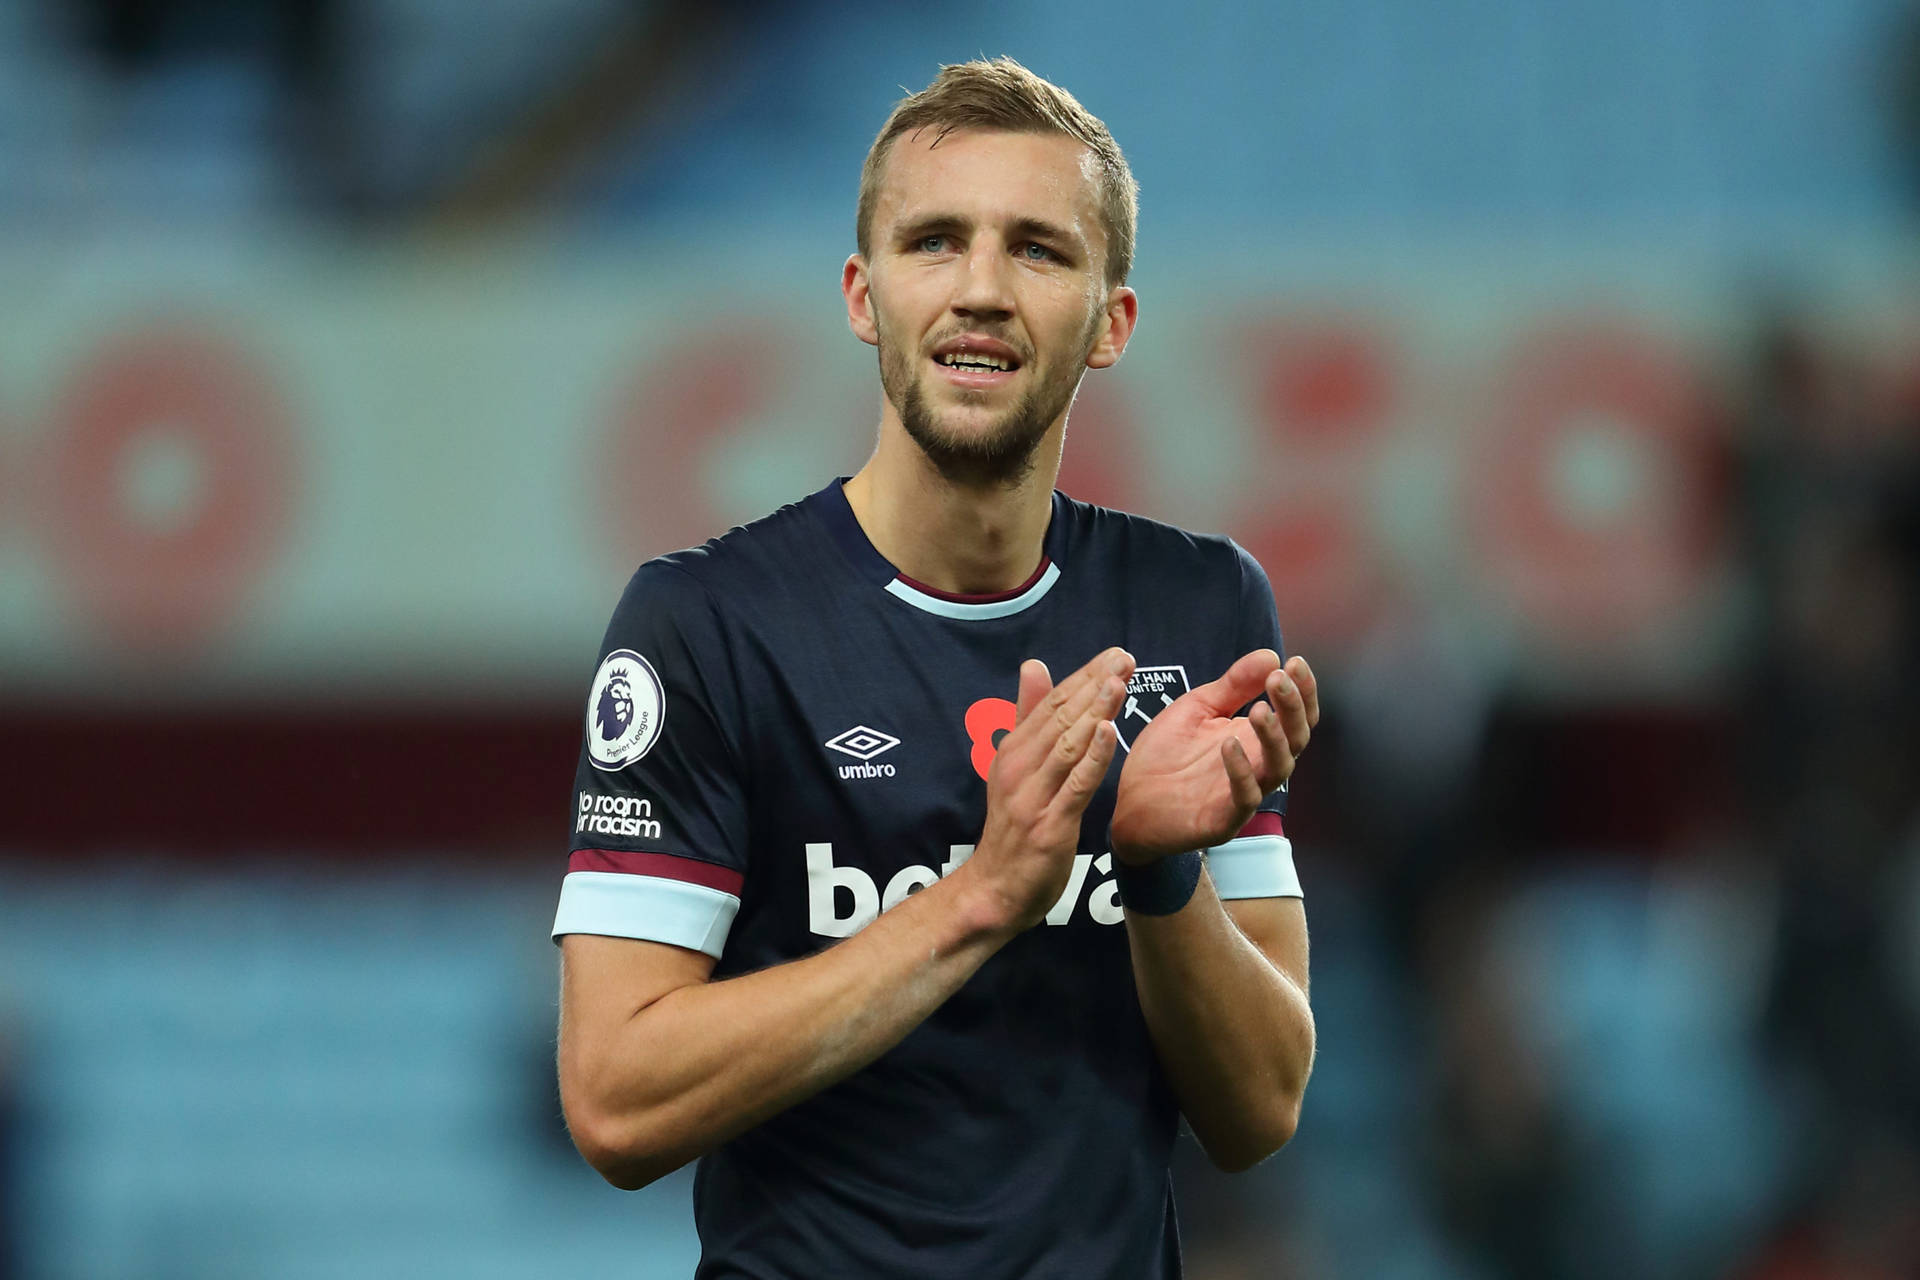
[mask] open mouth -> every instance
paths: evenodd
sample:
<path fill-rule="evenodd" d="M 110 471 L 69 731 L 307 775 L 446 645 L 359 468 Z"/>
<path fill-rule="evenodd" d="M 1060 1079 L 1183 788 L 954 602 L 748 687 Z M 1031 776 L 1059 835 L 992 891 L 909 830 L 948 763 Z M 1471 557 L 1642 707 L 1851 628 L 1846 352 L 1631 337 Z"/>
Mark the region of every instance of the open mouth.
<path fill-rule="evenodd" d="M 1018 366 L 1018 362 L 1009 357 L 969 352 L 938 354 L 935 360 L 948 368 L 979 371 L 995 370 L 1009 373 Z"/>
<path fill-rule="evenodd" d="M 1008 351 L 980 349 L 969 344 L 955 349 L 936 352 L 932 358 L 950 383 L 965 388 L 979 389 L 997 386 L 1009 380 L 1021 366 L 1020 360 Z"/>

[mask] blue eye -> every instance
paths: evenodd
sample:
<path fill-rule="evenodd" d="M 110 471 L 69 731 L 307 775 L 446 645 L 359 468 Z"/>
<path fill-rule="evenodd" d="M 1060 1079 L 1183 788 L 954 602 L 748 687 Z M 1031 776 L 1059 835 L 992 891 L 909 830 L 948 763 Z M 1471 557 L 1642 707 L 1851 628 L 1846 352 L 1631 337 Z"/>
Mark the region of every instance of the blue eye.
<path fill-rule="evenodd" d="M 935 234 L 924 237 L 919 241 L 917 246 L 921 251 L 933 253 L 940 252 L 945 247 L 947 236 Z"/>
<path fill-rule="evenodd" d="M 1022 255 L 1033 261 L 1044 261 L 1053 259 L 1056 255 L 1049 249 L 1042 245 L 1032 242 L 1028 242 L 1019 247 Z"/>

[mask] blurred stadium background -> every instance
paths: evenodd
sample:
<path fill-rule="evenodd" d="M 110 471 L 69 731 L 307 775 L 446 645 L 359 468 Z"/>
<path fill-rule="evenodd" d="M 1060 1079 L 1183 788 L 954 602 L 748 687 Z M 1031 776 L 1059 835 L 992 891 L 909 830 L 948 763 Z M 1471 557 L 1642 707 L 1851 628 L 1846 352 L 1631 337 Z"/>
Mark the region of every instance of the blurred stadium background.
<path fill-rule="evenodd" d="M 1195 1277 L 1857 1279 L 1920 1275 L 1920 289 L 1920 7 L 1891 0 L 1572 0 L 1552 5 L 1426 0 L 914 6 L 715 0 L 8 0 L 0 6 L 0 1155 L 0 1277 L 686 1276 L 694 1255 L 684 1174 L 632 1197 L 607 1189 L 566 1146 L 551 1079 L 555 957 L 545 935 L 561 874 L 579 702 L 607 613 L 631 565 L 812 490 L 863 459 L 878 404 L 870 354 L 846 333 L 836 292 L 860 158 L 892 99 L 949 60 L 1006 51 L 1069 87 L 1113 126 L 1143 183 L 1142 330 L 1123 367 L 1090 378 L 1073 420 L 1064 489 L 1242 539 L 1273 575 L 1290 644 L 1323 672 L 1328 720 L 1300 778 L 1293 825 L 1313 923 L 1321 1057 L 1296 1143 L 1251 1175 L 1212 1175 L 1188 1143 L 1177 1175 Z"/>

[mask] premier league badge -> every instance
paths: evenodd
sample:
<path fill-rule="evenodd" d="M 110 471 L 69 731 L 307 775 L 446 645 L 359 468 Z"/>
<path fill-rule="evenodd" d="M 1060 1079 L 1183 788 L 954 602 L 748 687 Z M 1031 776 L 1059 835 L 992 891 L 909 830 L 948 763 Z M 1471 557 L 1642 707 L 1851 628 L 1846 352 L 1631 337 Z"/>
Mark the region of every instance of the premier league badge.
<path fill-rule="evenodd" d="M 1184 665 L 1136 667 L 1128 682 L 1127 697 L 1115 719 L 1119 743 L 1123 750 L 1130 751 L 1133 740 L 1157 713 L 1190 690 Z"/>
<path fill-rule="evenodd" d="M 664 690 L 658 675 L 645 658 L 631 650 L 621 649 L 609 654 L 599 668 L 592 685 L 587 711 L 588 756 L 593 766 L 604 771 L 616 771 L 642 758 L 658 739 L 664 716 Z"/>

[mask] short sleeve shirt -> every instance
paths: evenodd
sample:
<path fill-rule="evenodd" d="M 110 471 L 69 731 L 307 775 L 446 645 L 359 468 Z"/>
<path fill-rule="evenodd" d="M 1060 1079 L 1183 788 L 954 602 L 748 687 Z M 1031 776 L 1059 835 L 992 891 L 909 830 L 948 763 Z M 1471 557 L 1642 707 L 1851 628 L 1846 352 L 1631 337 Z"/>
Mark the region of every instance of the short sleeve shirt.
<path fill-rule="evenodd" d="M 1055 495 L 1043 561 L 1024 585 L 996 596 L 951 596 L 904 578 L 867 542 L 838 483 L 702 546 L 643 564 L 616 606 L 589 694 L 572 811 L 572 849 L 554 929 L 667 942 L 715 956 L 715 980 L 814 954 L 963 863 L 984 822 L 986 769 L 1011 722 L 1019 663 L 1030 656 L 1065 674 L 1117 643 L 1137 659 L 1117 724 L 1122 748 L 1086 813 L 1069 885 L 1042 923 L 1006 944 L 945 1004 L 873 1064 L 707 1154 L 696 1177 L 695 1214 L 704 1253 L 698 1276 L 1177 1276 L 1180 1267 L 1168 1168 L 1178 1112 L 1137 1003 L 1106 832 L 1125 750 L 1157 711 L 1256 647 L 1284 651 L 1267 575 L 1237 544 Z M 1207 853 L 1209 872 L 1222 898 L 1299 896 L 1280 791 L 1270 794 L 1241 836 Z"/>

